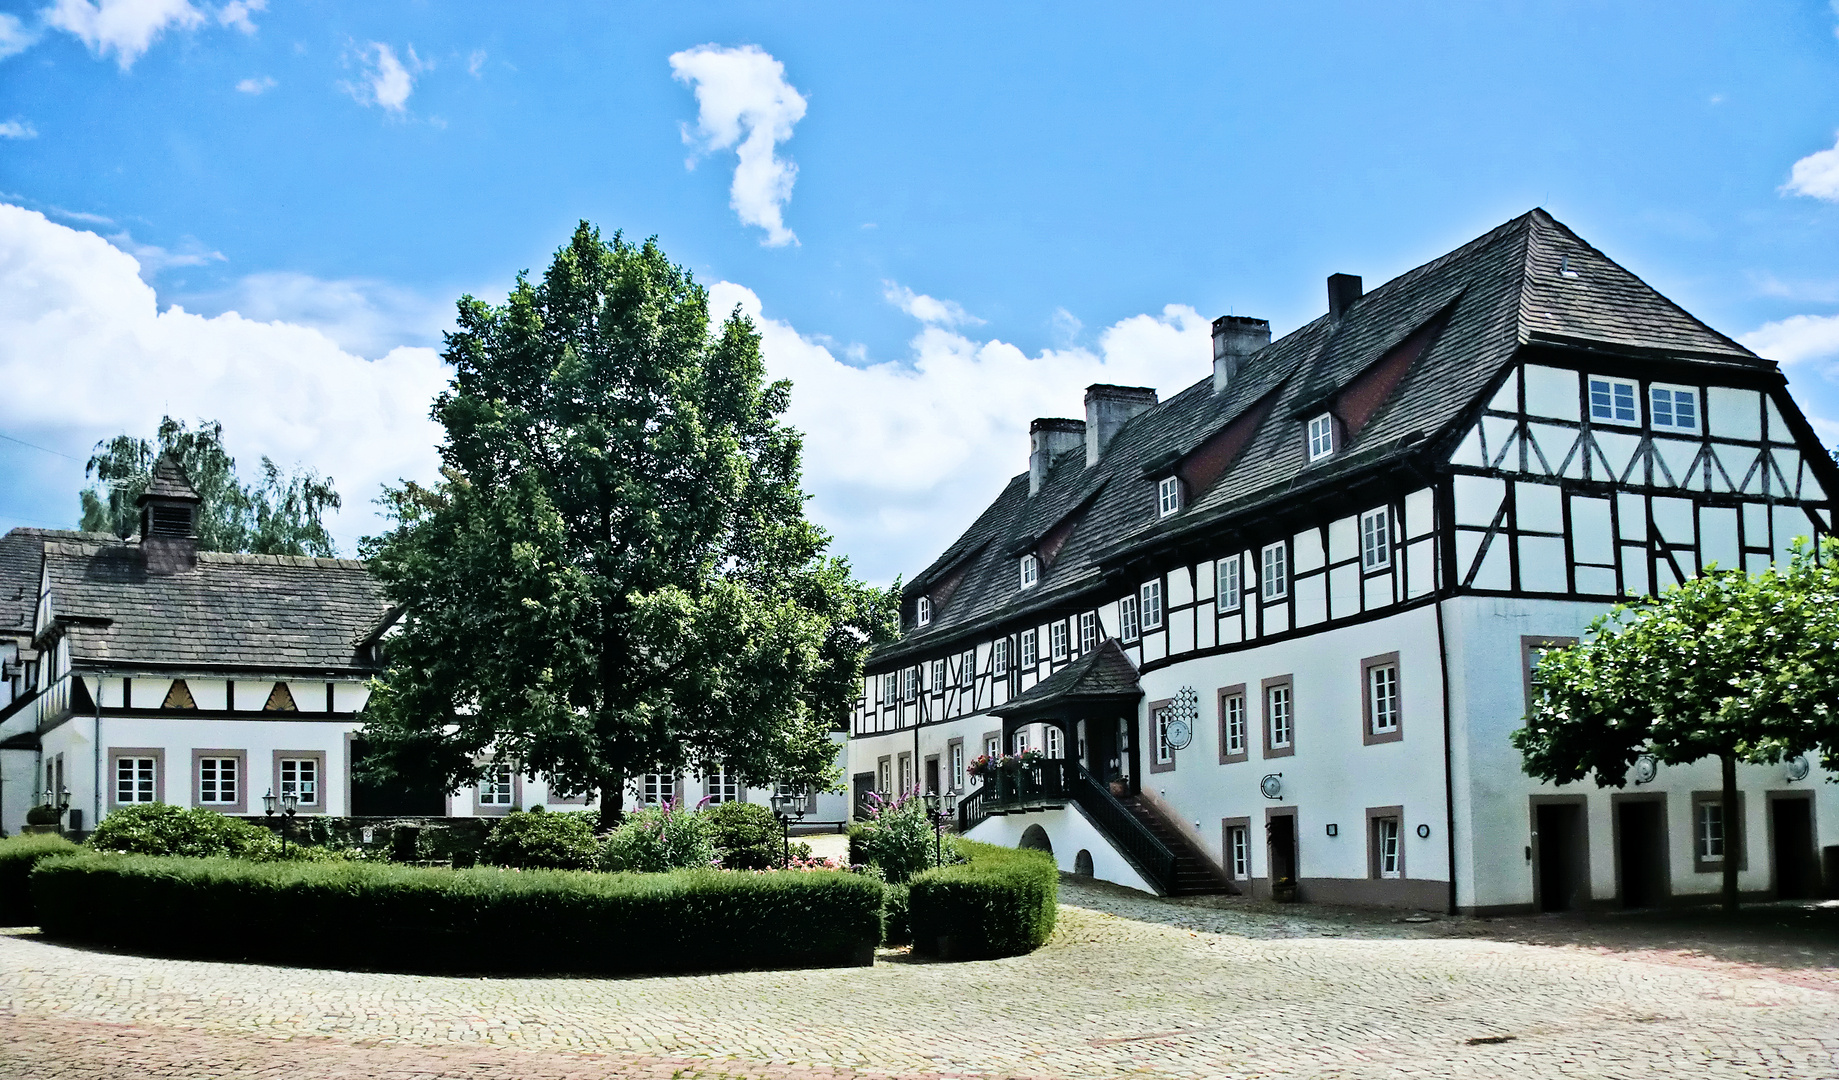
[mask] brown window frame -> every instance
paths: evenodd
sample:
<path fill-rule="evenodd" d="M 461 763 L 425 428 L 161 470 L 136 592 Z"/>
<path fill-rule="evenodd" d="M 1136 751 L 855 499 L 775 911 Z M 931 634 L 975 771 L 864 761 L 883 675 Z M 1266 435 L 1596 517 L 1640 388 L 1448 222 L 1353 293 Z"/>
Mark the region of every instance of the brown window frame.
<path fill-rule="evenodd" d="M 1268 759 L 1294 756 L 1297 739 L 1297 705 L 1293 673 L 1262 680 L 1261 685 L 1261 711 L 1260 715 L 1263 758 Z M 1289 689 L 1289 744 L 1284 747 L 1273 747 L 1272 742 L 1270 699 L 1270 691 L 1280 685 Z"/>
<path fill-rule="evenodd" d="M 514 807 L 521 807 L 523 797 L 521 772 L 513 761 L 500 762 L 496 759 L 483 763 L 488 767 L 496 766 L 501 764 L 509 767 L 511 771 L 511 801 L 505 804 L 493 803 L 488 804 L 481 802 L 483 779 L 472 786 L 472 806 L 474 816 L 482 817 L 503 816 L 508 815 Z"/>
<path fill-rule="evenodd" d="M 1248 816 L 1223 818 L 1221 822 L 1222 857 L 1220 866 L 1228 879 L 1235 882 L 1249 882 L 1254 876 L 1253 870 L 1254 864 L 1253 853 L 1255 849 L 1252 839 L 1251 825 L 1252 819 Z M 1245 829 L 1246 849 L 1246 873 L 1242 876 L 1235 874 L 1231 844 L 1231 831 L 1235 828 Z"/>
<path fill-rule="evenodd" d="M 1173 704 L 1174 698 L 1153 700 L 1147 704 L 1148 731 L 1151 748 L 1149 771 L 1153 774 L 1175 772 L 1179 753 L 1171 744 L 1167 747 L 1169 757 L 1167 763 L 1156 760 L 1164 743 L 1159 727 L 1158 712 L 1169 708 Z"/>
<path fill-rule="evenodd" d="M 108 752 L 108 791 L 107 808 L 111 810 L 164 803 L 166 786 L 165 750 L 161 748 L 133 747 L 109 747 Z M 118 802 L 118 762 L 119 758 L 150 758 L 154 760 L 154 799 L 150 802 Z"/>
<path fill-rule="evenodd" d="M 327 756 L 324 751 L 310 750 L 275 750 L 272 755 L 271 790 L 278 799 L 281 795 L 282 761 L 287 760 L 314 760 L 316 764 L 315 790 L 316 800 L 314 804 L 298 803 L 297 812 L 301 814 L 325 814 L 327 810 Z"/>
<path fill-rule="evenodd" d="M 1362 739 L 1365 746 L 1402 741 L 1403 734 L 1402 681 L 1398 651 L 1362 659 L 1360 663 L 1363 709 Z M 1372 670 L 1388 666 L 1393 667 L 1395 686 L 1395 725 L 1390 732 L 1379 733 L 1374 730 L 1375 718 L 1372 688 Z"/>
<path fill-rule="evenodd" d="M 1218 713 L 1218 763 L 1223 765 L 1248 761 L 1251 742 L 1249 729 L 1251 716 L 1246 698 L 1247 684 L 1241 683 L 1217 689 L 1215 696 Z M 1235 754 L 1228 751 L 1228 741 L 1226 700 L 1235 696 L 1240 699 L 1241 714 L 1245 729 L 1242 733 L 1241 750 Z"/>
<path fill-rule="evenodd" d="M 1533 704 L 1532 655 L 1533 650 L 1546 650 L 1572 647 L 1579 643 L 1578 637 L 1528 636 L 1521 636 L 1521 670 L 1523 685 L 1523 699 L 1526 711 L 1530 712 Z"/>
<path fill-rule="evenodd" d="M 216 748 L 196 748 L 191 751 L 191 771 L 190 782 L 192 807 L 230 814 L 244 814 L 248 812 L 249 796 L 249 773 L 247 752 L 240 749 Z M 237 798 L 230 802 L 203 802 L 202 794 L 201 762 L 206 759 L 232 759 L 237 761 Z"/>
<path fill-rule="evenodd" d="M 961 794 L 967 789 L 969 757 L 964 751 L 964 737 L 957 737 L 947 741 L 943 762 L 945 777 L 946 791 Z"/>
<path fill-rule="evenodd" d="M 1733 830 L 1730 822 L 1725 821 L 1724 838 L 1726 856 L 1715 859 L 1701 858 L 1697 842 L 1699 807 L 1706 803 L 1722 804 L 1722 790 L 1696 790 L 1691 793 L 1689 830 L 1694 872 L 1704 874 L 1721 873 L 1731 845 Z M 1749 845 L 1747 831 L 1747 794 L 1740 790 L 1737 794 L 1736 816 L 1738 820 L 1735 831 L 1737 842 L 1739 872 L 1748 870 Z"/>
<path fill-rule="evenodd" d="M 1378 823 L 1383 820 L 1395 820 L 1398 826 L 1398 868 L 1396 880 L 1407 879 L 1406 858 L 1406 837 L 1404 809 L 1402 805 L 1391 806 L 1370 807 L 1365 810 L 1368 878 L 1374 880 L 1395 880 L 1382 875 L 1380 840 L 1378 832 Z"/>

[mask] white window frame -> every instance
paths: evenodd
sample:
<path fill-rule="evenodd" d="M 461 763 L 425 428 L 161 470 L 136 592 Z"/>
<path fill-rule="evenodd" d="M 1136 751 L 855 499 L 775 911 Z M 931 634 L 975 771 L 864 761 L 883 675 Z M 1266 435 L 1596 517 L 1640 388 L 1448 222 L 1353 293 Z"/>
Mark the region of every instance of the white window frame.
<path fill-rule="evenodd" d="M 1248 751 L 1245 695 L 1241 693 L 1232 693 L 1221 698 L 1221 708 L 1224 714 L 1225 744 L 1223 753 L 1230 757 L 1246 756 Z"/>
<path fill-rule="evenodd" d="M 1650 425 L 1654 430 L 1688 434 L 1698 434 L 1702 431 L 1703 395 L 1698 387 L 1659 383 L 1650 383 L 1648 391 Z M 1677 422 L 1679 399 L 1680 395 L 1689 396 L 1692 420 L 1688 425 Z M 1663 411 L 1668 418 L 1667 422 L 1662 422 L 1663 407 L 1660 400 L 1661 395 L 1668 395 Z"/>
<path fill-rule="evenodd" d="M 244 781 L 241 758 L 233 756 L 203 756 L 196 759 L 197 779 L 197 801 L 200 806 L 232 806 L 241 802 L 239 795 Z"/>
<path fill-rule="evenodd" d="M 1394 663 L 1374 664 L 1367 669 L 1368 691 L 1371 711 L 1370 722 L 1370 735 L 1394 734 L 1399 730 L 1400 712 L 1398 666 Z"/>
<path fill-rule="evenodd" d="M 1000 736 L 985 738 L 984 754 L 989 758 L 994 759 L 1001 757 L 1003 753 Z"/>
<path fill-rule="evenodd" d="M 920 668 L 916 665 L 902 669 L 902 701 L 911 702 L 917 699 L 918 695 L 920 676 Z"/>
<path fill-rule="evenodd" d="M 1082 655 L 1088 654 L 1097 647 L 1099 641 L 1097 620 L 1095 612 L 1084 612 L 1079 615 L 1079 633 L 1080 651 Z"/>
<path fill-rule="evenodd" d="M 1400 818 L 1388 816 L 1373 819 L 1379 877 L 1383 879 L 1396 879 L 1402 876 L 1401 867 L 1402 824 Z"/>
<path fill-rule="evenodd" d="M 931 690 L 936 693 L 942 690 L 946 681 L 946 661 L 942 658 L 931 661 Z"/>
<path fill-rule="evenodd" d="M 916 602 L 916 625 L 921 626 L 929 625 L 932 619 L 932 605 L 929 597 L 921 595 Z"/>
<path fill-rule="evenodd" d="M 313 808 L 319 806 L 321 771 L 319 757 L 291 756 L 279 758 L 276 763 L 276 795 L 295 794 L 298 806 Z M 288 774 L 291 770 L 294 776 L 290 779 Z"/>
<path fill-rule="evenodd" d="M 1021 632 L 1019 639 L 1019 646 L 1020 666 L 1024 668 L 1035 666 L 1039 661 L 1038 638 L 1038 630 L 1032 628 Z"/>
<path fill-rule="evenodd" d="M 477 787 L 477 802 L 483 806 L 512 806 L 515 796 L 515 777 L 512 765 L 508 762 L 495 761 L 487 765 Z"/>
<path fill-rule="evenodd" d="M 1244 825 L 1227 826 L 1226 844 L 1228 865 L 1234 880 L 1243 881 L 1250 878 L 1250 858 L 1249 827 Z"/>
<path fill-rule="evenodd" d="M 1060 619 L 1052 623 L 1049 630 L 1051 660 L 1058 661 L 1067 659 L 1069 654 L 1069 637 L 1067 625 L 1065 619 Z"/>
<path fill-rule="evenodd" d="M 893 707 L 898 703 L 899 695 L 899 681 L 898 672 L 886 672 L 881 677 L 881 684 L 882 688 L 881 703 L 883 707 Z"/>
<path fill-rule="evenodd" d="M 1058 727 L 1048 725 L 1045 729 L 1045 748 L 1046 756 L 1051 759 L 1060 759 L 1064 757 L 1064 736 Z"/>
<path fill-rule="evenodd" d="M 964 790 L 965 770 L 965 752 L 963 743 L 960 741 L 951 743 L 949 751 L 949 772 L 951 785 L 948 790 L 952 792 L 960 792 Z"/>
<path fill-rule="evenodd" d="M 724 764 L 704 775 L 704 790 L 706 801 L 710 804 L 741 801 L 742 789 L 737 775 L 732 768 Z"/>
<path fill-rule="evenodd" d="M 1723 806 L 1721 801 L 1701 800 L 1694 805 L 1694 841 L 1695 857 L 1698 862 L 1722 862 L 1725 857 L 1728 831 L 1723 820 Z"/>
<path fill-rule="evenodd" d="M 1024 589 L 1031 588 L 1038 584 L 1039 578 L 1039 559 L 1035 554 L 1029 553 L 1021 556 L 1019 563 L 1020 587 Z"/>
<path fill-rule="evenodd" d="M 1242 571 L 1242 555 L 1236 554 L 1219 561 L 1216 565 L 1216 605 L 1219 612 L 1235 612 L 1241 609 L 1243 600 Z"/>
<path fill-rule="evenodd" d="M 121 755 L 114 758 L 116 763 L 114 782 L 117 805 L 130 805 L 159 803 L 159 759 L 153 756 Z M 127 786 L 123 786 L 123 776 L 124 766 L 128 772 Z"/>
<path fill-rule="evenodd" d="M 1287 682 L 1265 687 L 1265 707 L 1268 745 L 1272 751 L 1293 749 L 1294 737 L 1294 698 L 1292 685 Z"/>
<path fill-rule="evenodd" d="M 1331 413 L 1324 413 L 1308 421 L 1308 460 L 1313 463 L 1329 456 L 1335 451 L 1334 428 L 1334 421 Z"/>
<path fill-rule="evenodd" d="M 1013 737 L 1013 753 L 1018 756 L 1026 752 L 1029 748 L 1028 730 L 1024 728 L 1016 731 Z"/>
<path fill-rule="evenodd" d="M 1155 760 L 1157 765 L 1168 765 L 1175 761 L 1175 752 L 1169 741 L 1168 732 L 1173 710 L 1167 706 L 1154 710 L 1155 742 Z"/>
<path fill-rule="evenodd" d="M 877 780 L 880 794 L 887 795 L 892 795 L 893 777 L 893 767 L 891 759 L 884 758 L 877 763 Z"/>
<path fill-rule="evenodd" d="M 1364 512 L 1360 517 L 1361 553 L 1362 571 L 1376 571 L 1390 568 L 1392 560 L 1392 544 L 1390 507 L 1384 506 Z"/>
<path fill-rule="evenodd" d="M 1119 639 L 1126 642 L 1136 641 L 1140 635 L 1140 628 L 1138 612 L 1138 599 L 1134 596 L 1126 596 L 1119 601 Z"/>
<path fill-rule="evenodd" d="M 1176 476 L 1170 476 L 1161 479 L 1158 483 L 1158 517 L 1166 517 L 1179 512 L 1182 507 L 1180 479 Z"/>
<path fill-rule="evenodd" d="M 1288 592 L 1289 565 L 1287 555 L 1287 541 L 1279 541 L 1265 546 L 1262 550 L 1262 571 L 1260 580 L 1261 594 L 1264 600 L 1271 601 L 1287 598 Z"/>
<path fill-rule="evenodd" d="M 675 800 L 676 778 L 672 775 L 660 773 L 646 773 L 641 777 L 637 793 L 640 804 L 644 806 L 660 806 Z"/>
<path fill-rule="evenodd" d="M 1009 671 L 1008 644 L 1007 637 L 996 639 L 992 645 L 992 672 L 994 676 L 1005 676 Z"/>
<path fill-rule="evenodd" d="M 1145 632 L 1162 628 L 1164 619 L 1162 585 L 1160 579 L 1141 585 L 1139 592 L 1141 629 Z"/>
<path fill-rule="evenodd" d="M 974 647 L 964 652 L 961 659 L 961 680 L 964 686 L 974 685 L 976 674 L 976 652 Z"/>
<path fill-rule="evenodd" d="M 1586 378 L 1586 407 L 1591 423 L 1633 427 L 1641 427 L 1641 387 L 1635 380 L 1589 374 Z M 1620 390 L 1626 390 L 1626 396 L 1619 394 Z M 1625 408 L 1627 415 L 1622 415 Z"/>

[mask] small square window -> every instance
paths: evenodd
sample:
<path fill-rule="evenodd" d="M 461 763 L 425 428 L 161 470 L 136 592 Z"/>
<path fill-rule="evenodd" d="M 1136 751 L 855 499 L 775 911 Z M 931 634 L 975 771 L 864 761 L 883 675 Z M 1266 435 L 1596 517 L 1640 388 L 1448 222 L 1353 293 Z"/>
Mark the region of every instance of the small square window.
<path fill-rule="evenodd" d="M 199 776 L 198 803 L 210 805 L 233 804 L 239 802 L 239 786 L 240 760 L 233 757 L 204 757 L 198 759 Z"/>
<path fill-rule="evenodd" d="M 932 607 L 930 599 L 925 596 L 920 596 L 916 603 L 916 622 L 918 626 L 925 626 L 929 624 L 932 618 Z"/>
<path fill-rule="evenodd" d="M 1222 613 L 1239 610 L 1242 604 L 1242 556 L 1234 555 L 1219 561 L 1216 567 L 1217 603 L 1218 611 Z"/>
<path fill-rule="evenodd" d="M 1024 667 L 1035 666 L 1039 662 L 1038 649 L 1038 630 L 1030 629 L 1021 633 L 1019 641 L 1020 665 Z"/>
<path fill-rule="evenodd" d="M 1637 387 L 1634 381 L 1604 377 L 1592 376 L 1588 380 L 1590 416 L 1592 421 L 1597 422 L 1628 425 L 1640 424 Z"/>
<path fill-rule="evenodd" d="M 282 796 L 293 795 L 301 806 L 313 807 L 318 805 L 318 794 L 319 762 L 317 758 L 282 758 L 279 762 L 279 781 L 277 794 Z"/>
<path fill-rule="evenodd" d="M 1334 425 L 1332 415 L 1325 413 L 1311 420 L 1308 427 L 1309 460 L 1313 462 L 1329 456 L 1334 450 Z"/>
<path fill-rule="evenodd" d="M 1056 661 L 1065 660 L 1069 652 L 1067 623 L 1063 620 L 1056 620 L 1050 627 L 1050 642 L 1051 658 Z"/>
<path fill-rule="evenodd" d="M 736 772 L 727 766 L 723 766 L 705 775 L 705 795 L 710 804 L 739 801 L 741 786 Z"/>
<path fill-rule="evenodd" d="M 1699 432 L 1699 394 L 1695 388 L 1659 385 L 1653 385 L 1649 389 L 1651 426 L 1655 429 L 1691 433 Z"/>
<path fill-rule="evenodd" d="M 123 757 L 116 758 L 116 802 L 121 804 L 150 803 L 157 801 L 156 794 L 157 759 L 153 757 Z"/>
<path fill-rule="evenodd" d="M 1169 516 L 1181 510 L 1181 485 L 1178 477 L 1170 476 L 1160 480 L 1158 486 L 1158 502 L 1159 516 Z"/>
<path fill-rule="evenodd" d="M 1361 514 L 1362 569 L 1368 571 L 1389 568 L 1391 552 L 1390 517 L 1388 509 L 1383 507 Z"/>
<path fill-rule="evenodd" d="M 1163 623 L 1162 584 L 1159 580 L 1144 584 L 1140 590 L 1140 609 L 1142 630 L 1160 629 Z"/>
<path fill-rule="evenodd" d="M 1031 553 L 1020 557 L 1020 587 L 1027 588 L 1034 586 L 1039 581 L 1039 562 L 1037 556 Z"/>
<path fill-rule="evenodd" d="M 487 767 L 478 787 L 478 803 L 487 806 L 511 806 L 514 796 L 514 778 L 512 766 L 508 763 L 495 762 Z"/>
<path fill-rule="evenodd" d="M 668 774 L 658 773 L 648 773 L 643 775 L 640 786 L 640 799 L 643 805 L 657 807 L 675 800 L 675 777 Z"/>
<path fill-rule="evenodd" d="M 1282 599 L 1287 595 L 1288 582 L 1287 551 L 1286 544 L 1281 541 L 1267 546 L 1262 550 L 1263 572 L 1261 584 L 1262 597 L 1267 601 Z"/>
<path fill-rule="evenodd" d="M 1087 612 L 1079 615 L 1079 646 L 1082 655 L 1087 654 L 1097 647 L 1098 639 L 1096 617 L 1095 613 Z"/>
<path fill-rule="evenodd" d="M 1140 634 L 1137 597 L 1127 595 L 1119 603 L 1119 635 L 1122 641 L 1136 641 Z"/>

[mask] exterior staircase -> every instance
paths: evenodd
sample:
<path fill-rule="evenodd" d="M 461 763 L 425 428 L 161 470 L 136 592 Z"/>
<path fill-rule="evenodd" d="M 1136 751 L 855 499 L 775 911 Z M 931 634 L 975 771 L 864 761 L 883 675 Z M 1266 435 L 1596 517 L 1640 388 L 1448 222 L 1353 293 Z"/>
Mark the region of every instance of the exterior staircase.
<path fill-rule="evenodd" d="M 1165 816 L 1139 795 L 1130 795 L 1119 799 L 1126 809 L 1174 855 L 1174 874 L 1168 890 L 1170 895 L 1214 895 L 1238 892 L 1215 864 L 1199 849 L 1186 832 L 1167 820 Z"/>

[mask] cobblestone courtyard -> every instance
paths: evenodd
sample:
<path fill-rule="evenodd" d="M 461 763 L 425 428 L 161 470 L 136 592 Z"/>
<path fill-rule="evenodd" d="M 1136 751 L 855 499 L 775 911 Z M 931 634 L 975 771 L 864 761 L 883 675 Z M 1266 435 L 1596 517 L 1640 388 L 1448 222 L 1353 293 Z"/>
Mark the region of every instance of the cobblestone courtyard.
<path fill-rule="evenodd" d="M 426 1078 L 919 1076 L 1678 1077 L 1831 1077 L 1839 1074 L 1839 975 L 1832 946 L 1783 938 L 1705 942 L 1676 926 L 1631 930 L 1551 921 L 1403 923 L 1388 915 L 1149 900 L 1103 886 L 1067 885 L 1057 937 L 1035 955 L 987 963 L 935 964 L 886 953 L 874 968 L 641 979 L 477 979 L 331 972 L 154 959 L 67 948 L 23 932 L 0 936 L 0 1076 L 37 1078 L 150 1077 Z"/>

